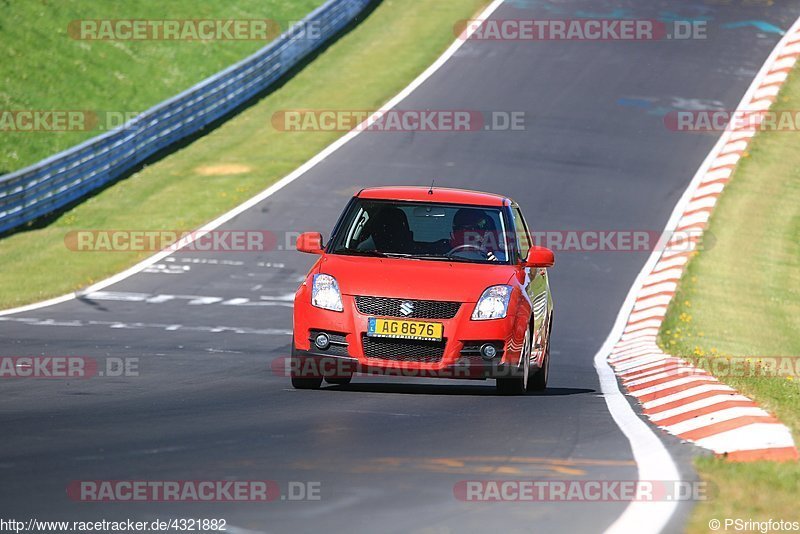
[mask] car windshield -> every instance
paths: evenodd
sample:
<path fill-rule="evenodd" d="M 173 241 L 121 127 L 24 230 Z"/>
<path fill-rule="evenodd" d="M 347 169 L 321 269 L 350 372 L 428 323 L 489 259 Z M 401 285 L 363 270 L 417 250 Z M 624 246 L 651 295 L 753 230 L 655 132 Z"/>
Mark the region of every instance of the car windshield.
<path fill-rule="evenodd" d="M 342 220 L 328 250 L 335 254 L 396 257 L 430 260 L 445 260 L 478 263 L 508 263 L 507 223 L 500 208 L 447 204 L 356 199 Z"/>

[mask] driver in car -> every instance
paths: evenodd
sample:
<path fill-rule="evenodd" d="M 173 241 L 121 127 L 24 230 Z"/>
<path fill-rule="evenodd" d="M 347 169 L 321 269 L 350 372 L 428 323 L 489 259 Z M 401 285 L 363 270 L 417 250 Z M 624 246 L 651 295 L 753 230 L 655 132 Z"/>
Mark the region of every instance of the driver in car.
<path fill-rule="evenodd" d="M 486 258 L 492 261 L 498 261 L 496 254 L 500 249 L 498 241 L 500 237 L 493 219 L 483 210 L 475 208 L 462 208 L 457 211 L 454 217 L 450 243 L 452 252 L 479 252 L 485 254 Z"/>

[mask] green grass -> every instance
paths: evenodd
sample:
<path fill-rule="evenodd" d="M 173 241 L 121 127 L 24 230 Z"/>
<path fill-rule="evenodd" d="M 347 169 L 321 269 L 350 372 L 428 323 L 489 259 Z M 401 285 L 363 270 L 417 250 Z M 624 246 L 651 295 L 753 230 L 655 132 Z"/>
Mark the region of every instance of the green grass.
<path fill-rule="evenodd" d="M 192 229 L 218 216 L 283 177 L 340 136 L 342 132 L 279 132 L 269 122 L 274 111 L 289 109 L 377 109 L 432 63 L 454 40 L 453 23 L 471 17 L 487 0 L 418 0 L 412 4 L 394 1 L 383 2 L 360 26 L 333 45 L 283 87 L 205 137 L 93 197 L 63 215 L 46 227 L 12 235 L 0 241 L 0 308 L 15 306 L 74 291 L 130 266 L 148 254 L 70 252 L 64 244 L 64 236 L 73 229 Z M 222 172 L 208 174 L 203 167 L 239 165 L 237 174 Z"/>
<path fill-rule="evenodd" d="M 714 246 L 694 257 L 688 266 L 661 330 L 659 342 L 671 354 L 687 357 L 710 369 L 709 362 L 724 360 L 719 378 L 757 401 L 791 428 L 796 441 L 800 440 L 800 379 L 790 376 L 739 376 L 748 373 L 726 372 L 728 358 L 751 358 L 748 369 L 756 371 L 760 356 L 800 356 L 800 140 L 798 132 L 762 132 L 755 137 L 749 152 L 739 165 L 724 192 L 710 222 L 709 231 L 714 237 Z M 695 463 L 699 474 L 720 488 L 716 497 L 698 505 L 690 525 L 690 532 L 707 532 L 710 518 L 797 519 L 797 497 L 800 493 L 800 464 L 763 462 L 736 464 L 715 458 L 702 458 Z M 800 72 L 794 70 L 773 109 L 800 110 Z"/>
<path fill-rule="evenodd" d="M 244 40 L 184 41 L 122 41 L 76 40 L 67 33 L 71 21 L 83 19 L 272 19 L 285 30 L 290 20 L 300 20 L 324 0 L 234 0 L 223 2 L 208 0 L 129 0 L 122 2 L 87 0 L 0 0 L 0 48 L 4 55 L 0 81 L 0 110 L 83 110 L 127 112 L 140 112 L 185 89 L 264 46 L 265 42 Z M 14 132 L 0 131 L 0 174 L 21 168 L 100 133 L 99 131 L 62 132 Z"/>

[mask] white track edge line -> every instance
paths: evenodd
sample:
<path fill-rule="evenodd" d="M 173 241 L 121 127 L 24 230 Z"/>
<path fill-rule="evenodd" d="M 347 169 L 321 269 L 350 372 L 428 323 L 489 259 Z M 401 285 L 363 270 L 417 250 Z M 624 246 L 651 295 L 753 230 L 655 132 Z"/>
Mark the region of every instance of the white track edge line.
<path fill-rule="evenodd" d="M 607 359 L 615 345 L 621 338 L 644 280 L 652 271 L 661 256 L 661 251 L 654 250 L 637 276 L 617 316 L 611 331 L 599 351 L 595 354 L 594 363 L 600 381 L 601 389 L 612 417 L 631 443 L 632 451 L 638 467 L 640 480 L 681 480 L 677 467 L 665 446 L 645 420 L 637 415 L 621 391 L 615 374 Z M 677 509 L 678 503 L 674 501 L 656 503 L 652 502 L 632 501 L 622 514 L 605 532 L 615 533 L 641 532 L 641 525 L 648 525 L 650 531 L 661 532 Z M 665 233 L 674 230 L 681 219 L 684 211 L 712 163 L 717 157 L 730 136 L 729 132 L 724 132 L 704 160 L 675 206 L 665 227 Z M 751 83 L 736 109 L 740 109 L 747 104 L 764 79 L 788 40 L 800 27 L 800 17 L 776 45 Z"/>

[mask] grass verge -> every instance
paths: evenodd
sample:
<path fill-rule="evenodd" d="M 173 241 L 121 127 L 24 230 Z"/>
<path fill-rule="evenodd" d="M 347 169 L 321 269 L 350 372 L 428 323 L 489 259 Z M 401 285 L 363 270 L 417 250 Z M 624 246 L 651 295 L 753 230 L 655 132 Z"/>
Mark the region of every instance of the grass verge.
<path fill-rule="evenodd" d="M 78 253 L 67 250 L 63 239 L 70 230 L 101 229 L 129 229 L 142 230 L 195 228 L 230 209 L 292 171 L 337 138 L 341 132 L 279 132 L 269 122 L 275 109 L 376 109 L 391 98 L 436 59 L 454 39 L 453 23 L 474 15 L 488 0 L 417 0 L 412 7 L 404 2 L 385 1 L 356 29 L 339 40 L 281 88 L 208 135 L 109 188 L 67 212 L 46 227 L 15 234 L 0 241 L 0 309 L 16 306 L 74 291 L 120 271 L 149 255 L 144 253 Z"/>
<path fill-rule="evenodd" d="M 68 30 L 72 21 L 102 19 L 182 20 L 203 19 L 269 19 L 285 30 L 292 20 L 300 20 L 324 0 L 237 0 L 229 2 L 215 2 L 211 0 L 170 0 L 166 11 L 164 0 L 140 0 L 121 2 L 98 2 L 94 0 L 47 1 L 30 0 L 19 2 L 0 2 L 0 49 L 4 51 L 3 69 L 0 75 L 0 110 L 81 110 L 95 112 L 101 122 L 87 131 L 58 132 L 54 131 L 27 132 L 14 130 L 15 121 L 10 122 L 7 115 L 0 125 L 0 174 L 19 169 L 100 133 L 102 129 L 115 126 L 115 120 L 123 114 L 140 112 L 174 95 L 262 47 L 268 41 L 250 40 L 84 40 L 77 32 Z M 270 31 L 266 37 L 272 38 L 276 32 Z"/>
<path fill-rule="evenodd" d="M 800 356 L 800 152 L 799 132 L 761 132 L 754 139 L 748 154 L 741 161 L 714 212 L 709 225 L 715 245 L 691 259 L 660 332 L 660 344 L 669 353 L 688 358 L 716 374 L 719 379 L 754 399 L 791 428 L 796 441 L 800 441 L 800 377 L 787 374 L 776 376 L 759 376 L 759 356 L 798 356 L 793 362 L 795 374 Z M 699 474 L 719 489 L 714 498 L 698 504 L 689 526 L 689 532 L 707 532 L 710 519 L 798 520 L 797 497 L 800 493 L 800 464 L 762 462 L 738 464 L 715 458 L 702 458 L 695 461 Z M 800 72 L 796 68 L 784 87 L 773 109 L 800 110 Z M 724 362 L 734 358 L 751 358 L 747 373 L 730 369 Z"/>

